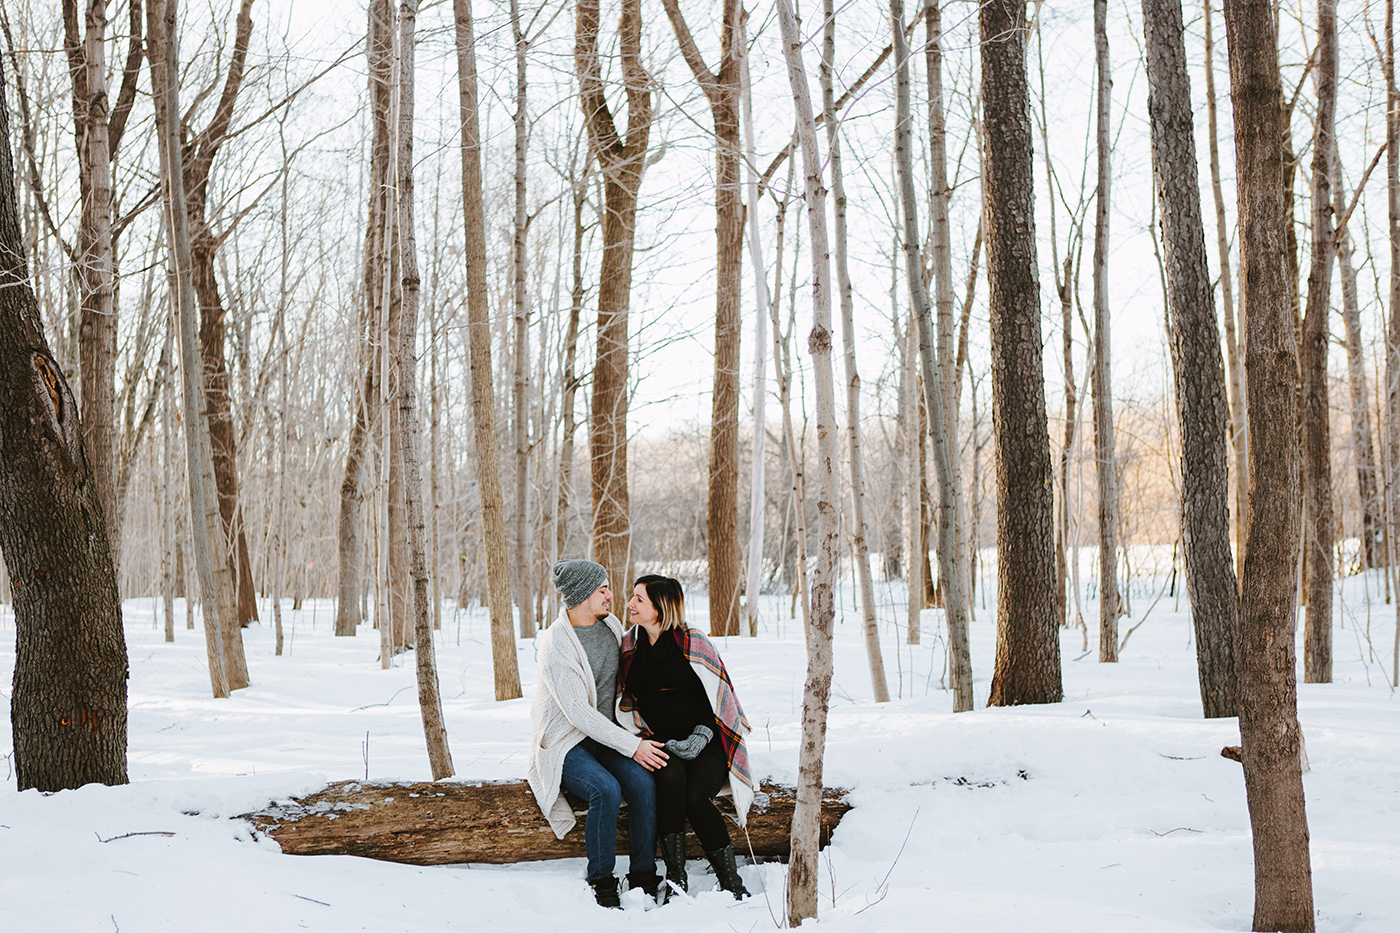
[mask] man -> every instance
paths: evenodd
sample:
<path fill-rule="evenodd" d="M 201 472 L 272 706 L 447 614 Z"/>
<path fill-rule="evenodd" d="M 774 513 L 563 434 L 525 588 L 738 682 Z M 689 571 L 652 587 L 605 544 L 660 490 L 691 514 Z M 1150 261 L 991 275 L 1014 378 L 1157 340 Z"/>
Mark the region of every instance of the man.
<path fill-rule="evenodd" d="M 617 820 L 622 797 L 628 801 L 630 852 L 628 883 L 654 897 L 657 891 L 654 783 L 650 772 L 666 764 L 667 756 L 660 743 L 638 737 L 617 724 L 617 673 L 623 629 L 620 622 L 609 613 L 612 597 L 605 568 L 596 562 L 578 559 L 558 561 L 551 570 L 565 609 L 540 637 L 538 686 L 531 713 L 532 741 L 527 780 L 556 837 L 561 838 L 577 823 L 562 792 L 566 790 L 588 802 L 585 830 L 588 881 L 600 906 L 620 907 L 614 855 Z"/>

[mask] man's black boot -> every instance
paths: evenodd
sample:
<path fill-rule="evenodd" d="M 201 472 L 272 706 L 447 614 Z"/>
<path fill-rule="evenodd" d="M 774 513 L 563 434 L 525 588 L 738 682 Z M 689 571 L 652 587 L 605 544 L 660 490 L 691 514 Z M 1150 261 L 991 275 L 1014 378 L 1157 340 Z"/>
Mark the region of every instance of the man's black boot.
<path fill-rule="evenodd" d="M 618 879 L 614 876 L 610 875 L 590 883 L 594 891 L 596 903 L 600 906 L 606 908 L 621 908 L 618 886 Z"/>

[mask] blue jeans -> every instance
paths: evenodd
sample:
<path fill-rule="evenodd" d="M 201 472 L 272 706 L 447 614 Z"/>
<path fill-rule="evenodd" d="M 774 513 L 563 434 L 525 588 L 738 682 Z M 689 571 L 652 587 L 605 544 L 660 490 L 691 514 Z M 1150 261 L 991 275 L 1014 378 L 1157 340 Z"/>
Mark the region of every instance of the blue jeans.
<path fill-rule="evenodd" d="M 601 744 L 586 738 L 570 750 L 564 758 L 561 783 L 564 790 L 587 801 L 588 809 L 585 824 L 585 839 L 587 859 L 587 881 L 591 884 L 614 873 L 617 822 L 622 798 L 627 799 L 630 846 L 629 873 L 654 873 L 656 844 L 655 789 L 652 775 L 638 763 Z"/>

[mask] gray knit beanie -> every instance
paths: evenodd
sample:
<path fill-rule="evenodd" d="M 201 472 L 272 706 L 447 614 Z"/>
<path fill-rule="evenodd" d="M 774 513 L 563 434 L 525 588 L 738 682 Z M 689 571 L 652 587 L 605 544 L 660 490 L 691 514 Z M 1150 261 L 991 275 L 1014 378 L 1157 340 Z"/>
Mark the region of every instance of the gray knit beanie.
<path fill-rule="evenodd" d="M 560 560 L 553 565 L 552 574 L 553 585 L 560 594 L 566 609 L 572 609 L 586 600 L 601 586 L 608 581 L 607 570 L 601 564 L 585 559 Z"/>

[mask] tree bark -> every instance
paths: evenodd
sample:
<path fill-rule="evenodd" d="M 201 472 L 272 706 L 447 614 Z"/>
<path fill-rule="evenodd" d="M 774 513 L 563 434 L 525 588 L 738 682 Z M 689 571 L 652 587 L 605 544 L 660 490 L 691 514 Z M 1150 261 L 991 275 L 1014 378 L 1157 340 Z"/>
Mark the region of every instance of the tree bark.
<path fill-rule="evenodd" d="M 470 0 L 454 0 L 455 30 L 462 132 L 463 198 L 468 288 L 468 323 L 473 414 L 482 534 L 487 568 L 487 584 L 496 700 L 520 698 L 521 690 L 515 638 L 510 611 L 511 603 L 503 501 L 497 456 L 489 310 L 486 276 L 485 230 L 475 44 Z"/>
<path fill-rule="evenodd" d="M 853 510 L 851 532 L 861 606 L 863 638 L 875 702 L 888 702 L 890 698 L 879 641 L 879 632 L 875 616 L 875 600 L 867 540 L 868 528 L 865 507 L 865 488 L 860 429 L 860 379 L 856 361 L 854 311 L 847 257 L 846 199 L 842 171 L 839 119 L 835 111 L 832 75 L 835 57 L 835 12 L 833 0 L 823 0 L 824 36 L 820 75 L 831 176 L 831 192 L 834 203 L 836 281 L 841 310 L 844 368 L 847 382 L 846 405 L 850 486 Z M 952 525 L 951 515 L 945 513 L 940 524 Z"/>
<path fill-rule="evenodd" d="M 1117 575 L 1117 559 L 1120 520 L 1116 468 L 1111 375 L 1111 321 L 1108 303 L 1108 241 L 1111 177 L 1110 121 L 1112 80 L 1110 70 L 1106 27 L 1107 0 L 1094 0 L 1095 41 L 1098 78 L 1096 93 L 1096 142 L 1098 175 L 1093 262 L 1093 301 L 1095 316 L 1095 349 L 1092 380 L 1096 469 L 1098 482 L 1099 632 L 1098 661 L 1115 663 L 1118 659 L 1118 619 L 1122 612 Z"/>
<path fill-rule="evenodd" d="M 770 312 L 770 301 L 758 214 L 759 186 L 755 165 L 755 134 L 753 122 L 750 74 L 744 30 L 745 20 L 741 14 L 738 48 L 741 64 L 742 115 L 744 127 L 745 160 L 749 172 L 746 215 L 748 248 L 753 275 L 756 310 L 754 348 L 754 421 L 751 465 L 748 557 L 745 588 L 747 629 L 752 638 L 758 634 L 758 603 L 761 587 L 766 525 L 766 397 L 767 323 Z"/>
<path fill-rule="evenodd" d="M 1301 352 L 1305 536 L 1308 599 L 1304 631 L 1304 681 L 1310 683 L 1332 682 L 1332 585 L 1333 514 L 1329 393 L 1327 378 L 1331 284 L 1335 246 L 1332 211 L 1332 176 L 1337 73 L 1335 0 L 1317 0 L 1318 31 L 1314 75 L 1318 98 L 1315 117 L 1311 177 L 1312 225 L 1311 258 Z"/>
<path fill-rule="evenodd" d="M 1235 127 L 1243 305 L 1246 323 L 1246 365 L 1250 430 L 1250 506 L 1241 602 L 1239 700 L 1244 773 L 1254 844 L 1255 878 L 1255 931 L 1313 931 L 1314 921 L 1308 833 L 1301 773 L 1301 734 L 1296 711 L 1294 628 L 1300 501 L 1296 385 L 1298 369 L 1290 286 L 1286 279 L 1286 230 L 1291 224 L 1284 188 L 1281 139 L 1282 98 L 1272 9 L 1268 0 L 1227 0 L 1225 7 Z"/>
<path fill-rule="evenodd" d="M 620 135 L 606 100 L 598 52 L 599 0 L 577 0 L 575 64 L 580 86 L 580 100 L 593 151 L 604 177 L 603 252 L 600 271 L 597 335 L 591 415 L 590 452 L 594 558 L 606 568 L 615 588 L 623 592 L 630 583 L 631 531 L 627 454 L 628 372 L 628 321 L 637 200 L 645 164 L 652 121 L 651 79 L 641 63 L 641 0 L 622 0 L 618 31 L 628 110 L 627 136 Z"/>
<path fill-rule="evenodd" d="M 715 133 L 717 244 L 716 273 L 716 336 L 711 428 L 707 530 L 711 635 L 739 635 L 740 554 L 738 536 L 738 430 L 741 290 L 744 225 L 744 206 L 741 192 L 740 93 L 741 86 L 740 31 L 740 0 L 723 0 L 719 68 L 712 72 L 704 62 L 680 10 L 678 0 L 663 0 L 663 5 L 677 37 L 683 57 L 709 102 Z"/>
<path fill-rule="evenodd" d="M 526 207 L 527 95 L 526 53 L 528 42 L 520 26 L 518 0 L 510 0 L 510 17 L 516 59 L 516 86 L 514 123 L 514 210 L 512 240 L 512 287 L 514 334 L 513 373 L 513 439 L 515 450 L 514 581 L 520 638 L 534 638 L 536 629 L 531 582 L 534 577 L 529 571 L 529 466 L 530 444 L 527 413 L 528 373 L 527 339 L 529 307 L 526 283 L 526 249 L 529 218 Z"/>
<path fill-rule="evenodd" d="M 811 585 L 811 622 L 806 636 L 808 668 L 804 690 L 797 799 L 792 820 L 791 849 L 786 910 L 788 923 L 794 927 L 817 913 L 819 825 L 827 715 L 832 678 L 832 633 L 835 611 L 835 586 L 839 549 L 836 431 L 831 326 L 831 291 L 822 164 L 797 22 L 788 0 L 777 0 L 777 11 L 789 81 L 796 107 L 798 132 L 803 158 L 804 188 L 811 240 L 813 323 L 808 342 L 816 390 L 818 510 L 818 552 Z"/>
<path fill-rule="evenodd" d="M 0 547 L 13 591 L 16 632 L 13 688 L 10 699 L 14 762 L 18 788 L 50 792 L 96 782 L 112 785 L 127 783 L 127 656 L 115 570 L 75 399 L 41 331 L 42 318 L 31 283 L 20 229 L 3 69 L 0 64 L 0 373 Z"/>
<path fill-rule="evenodd" d="M 1032 146 L 1025 58 L 1025 0 L 988 0 L 979 9 L 985 144 L 983 181 L 991 328 L 998 534 L 998 626 L 996 658 L 988 705 L 1058 702 L 1062 697 L 1059 639 L 1054 597 L 1056 580 L 1054 547 L 1052 478 L 1044 390 L 1038 280 L 1033 214 Z"/>
<path fill-rule="evenodd" d="M 1143 0 L 1154 174 L 1162 222 L 1173 369 L 1181 440 L 1181 509 L 1188 594 L 1195 634 L 1200 694 L 1205 718 L 1237 716 L 1235 662 L 1239 623 L 1238 588 L 1230 552 L 1228 406 L 1201 210 L 1181 0 Z"/>
<path fill-rule="evenodd" d="M 906 284 L 910 292 L 911 312 L 917 323 L 924 390 L 939 491 L 938 554 L 940 585 L 943 591 L 949 643 L 948 650 L 955 713 L 971 710 L 974 706 L 963 574 L 957 564 L 957 519 L 952 450 L 955 446 L 949 435 L 941 368 L 922 273 L 923 267 L 912 168 L 912 124 L 910 116 L 909 49 L 904 34 L 904 0 L 891 0 L 890 5 L 896 75 L 896 164 L 902 210 Z"/>
<path fill-rule="evenodd" d="M 280 801 L 241 817 L 277 841 L 285 855 L 352 855 L 416 865 L 477 863 L 506 864 L 545 859 L 581 858 L 586 854 L 582 829 L 585 804 L 569 797 L 579 819 L 579 827 L 561 840 L 555 837 L 525 782 L 426 783 L 390 784 L 351 781 L 336 783 L 306 797 Z M 789 831 L 795 800 L 794 788 L 765 782 L 760 784 L 745 827 L 745 839 L 735 847 L 759 857 L 782 857 L 789 854 Z M 819 845 L 825 847 L 843 816 L 851 809 L 841 788 L 822 789 Z M 627 823 L 623 820 L 617 828 L 617 854 L 628 852 Z M 733 819 L 728 796 L 717 801 L 726 817 Z M 699 851 L 699 845 L 690 833 L 690 851 Z"/>

